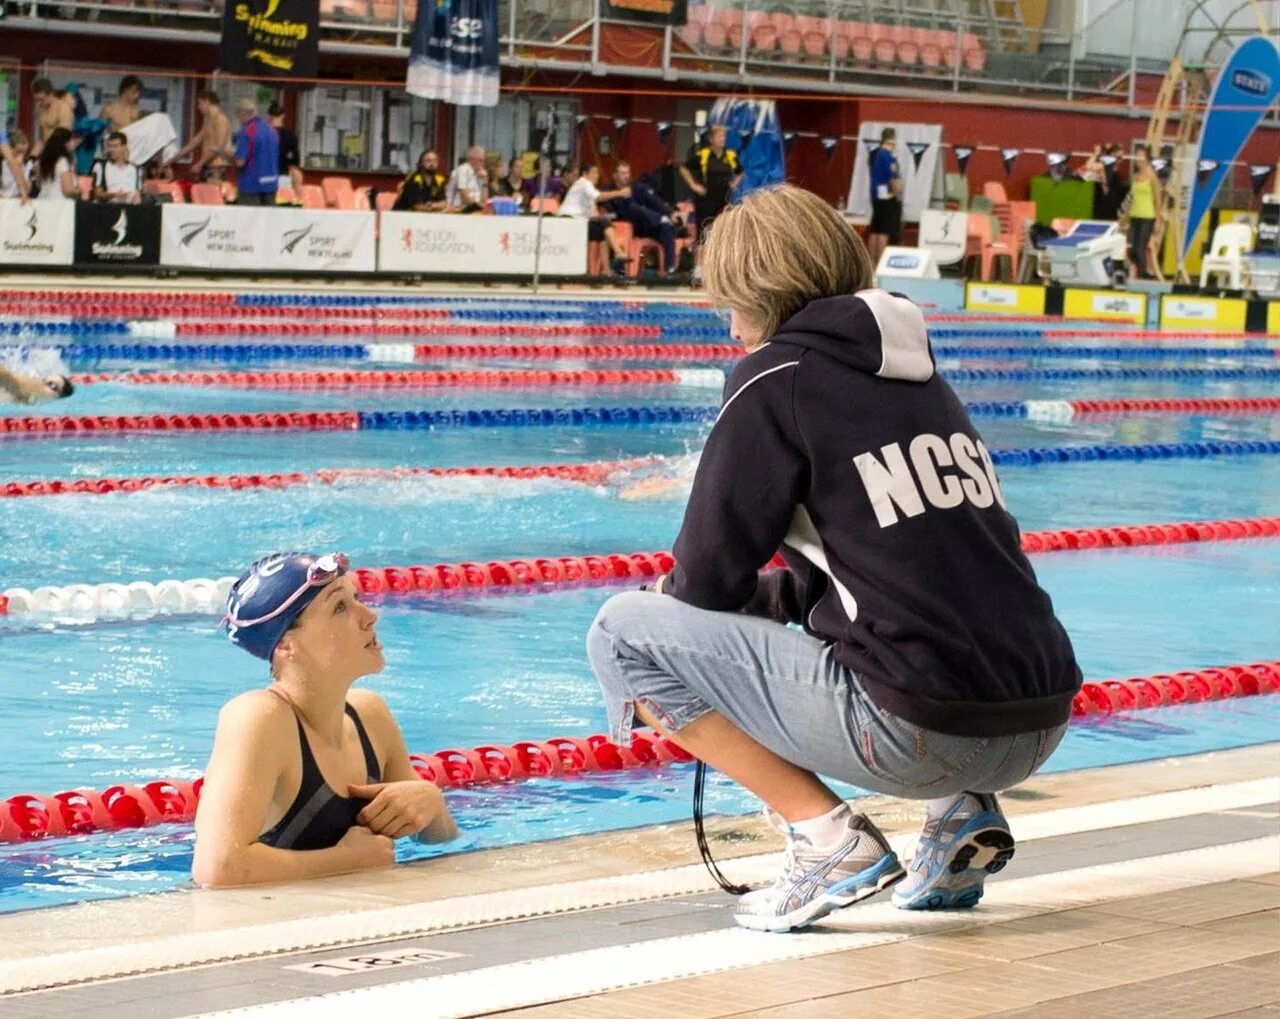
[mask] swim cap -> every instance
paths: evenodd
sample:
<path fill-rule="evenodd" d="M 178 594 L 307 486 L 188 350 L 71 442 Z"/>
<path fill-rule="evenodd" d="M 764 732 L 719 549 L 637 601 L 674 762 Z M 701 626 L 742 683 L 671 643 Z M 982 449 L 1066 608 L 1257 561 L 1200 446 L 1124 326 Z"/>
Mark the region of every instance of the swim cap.
<path fill-rule="evenodd" d="M 304 552 L 279 553 L 257 560 L 234 584 L 228 596 L 227 613 L 223 620 L 232 641 L 257 657 L 269 661 L 276 646 L 297 617 L 322 591 L 327 584 L 346 573 L 349 567 L 348 557 L 340 553 L 321 555 Z"/>

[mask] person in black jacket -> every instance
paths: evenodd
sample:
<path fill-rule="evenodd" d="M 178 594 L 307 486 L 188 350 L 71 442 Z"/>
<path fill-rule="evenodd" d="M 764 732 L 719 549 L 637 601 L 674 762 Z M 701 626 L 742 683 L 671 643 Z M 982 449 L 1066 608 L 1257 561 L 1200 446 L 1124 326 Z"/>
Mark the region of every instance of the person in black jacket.
<path fill-rule="evenodd" d="M 416 168 L 405 177 L 392 209 L 399 211 L 443 212 L 447 208 L 445 178 L 438 171 L 439 161 L 438 154 L 433 150 L 426 150 L 421 154 Z"/>
<path fill-rule="evenodd" d="M 993 793 L 1020 783 L 1040 767 L 1061 740 L 1081 678 L 1072 647 L 1025 555 L 986 447 L 953 390 L 936 372 L 922 312 L 907 299 L 874 288 L 868 252 L 835 211 L 815 194 L 786 185 L 757 192 L 719 216 L 703 264 L 708 297 L 730 313 L 732 335 L 749 350 L 727 382 L 724 402 L 703 451 L 674 553 L 675 567 L 648 592 L 618 594 L 601 608 L 587 641 L 616 741 L 626 741 L 637 717 L 762 798 L 766 816 L 789 840 L 782 874 L 773 886 L 743 897 L 734 918 L 745 927 L 778 931 L 805 927 L 832 911 L 895 884 L 894 901 L 904 908 L 965 908 L 979 901 L 985 876 L 1006 864 L 1015 844 Z M 928 801 L 924 831 L 907 873 L 872 822 L 839 799 L 818 774 L 890 795 Z M 786 567 L 761 572 L 779 551 Z"/>
<path fill-rule="evenodd" d="M 680 216 L 647 184 L 633 179 L 631 165 L 623 160 L 615 166 L 614 189 L 630 191 L 630 196 L 615 198 L 603 204 L 605 209 L 619 220 L 631 223 L 636 237 L 655 239 L 663 246 L 663 271 L 668 274 L 674 273 L 676 268 L 676 243 L 677 229 L 681 222 Z"/>

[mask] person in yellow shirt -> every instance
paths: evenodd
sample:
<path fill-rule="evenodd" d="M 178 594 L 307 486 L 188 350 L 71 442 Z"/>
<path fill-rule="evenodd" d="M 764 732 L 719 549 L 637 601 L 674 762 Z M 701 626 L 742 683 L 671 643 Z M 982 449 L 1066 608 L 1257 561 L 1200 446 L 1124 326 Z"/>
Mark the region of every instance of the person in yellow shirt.
<path fill-rule="evenodd" d="M 1151 279 L 1148 256 L 1148 252 L 1161 200 L 1161 183 L 1151 163 L 1150 148 L 1140 144 L 1135 151 L 1131 176 L 1130 190 L 1123 219 L 1127 227 L 1130 264 L 1138 279 Z"/>

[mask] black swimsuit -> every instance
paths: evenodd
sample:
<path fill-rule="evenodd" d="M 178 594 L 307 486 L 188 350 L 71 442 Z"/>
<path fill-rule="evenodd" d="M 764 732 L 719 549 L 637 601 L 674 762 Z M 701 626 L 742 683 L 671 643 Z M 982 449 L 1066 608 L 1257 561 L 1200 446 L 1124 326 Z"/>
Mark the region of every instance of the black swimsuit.
<path fill-rule="evenodd" d="M 301 749 L 302 775 L 297 796 L 281 820 L 259 838 L 259 842 L 277 848 L 295 850 L 311 850 L 329 848 L 337 844 L 350 828 L 357 825 L 359 812 L 371 801 L 364 799 L 339 796 L 325 781 L 315 760 L 304 729 L 294 709 Z M 353 720 L 365 757 L 368 784 L 381 782 L 381 772 L 377 757 L 358 714 L 348 703 L 344 711 Z"/>

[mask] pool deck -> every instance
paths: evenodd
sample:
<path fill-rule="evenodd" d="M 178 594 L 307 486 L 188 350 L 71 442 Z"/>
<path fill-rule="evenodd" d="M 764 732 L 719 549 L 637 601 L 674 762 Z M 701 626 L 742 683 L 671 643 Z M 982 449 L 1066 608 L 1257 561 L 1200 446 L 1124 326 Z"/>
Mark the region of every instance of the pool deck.
<path fill-rule="evenodd" d="M 734 928 L 731 898 L 716 891 L 699 863 L 688 823 L 447 857 L 369 875 L 225 892 L 190 891 L 0 916 L 0 1017 L 169 1019 L 234 1010 L 240 1016 L 412 1015 L 417 1019 L 489 1015 L 574 1019 L 616 1014 L 666 1014 L 688 1019 L 791 1019 L 851 1015 L 964 1016 L 1280 1016 L 1280 743 L 1259 747 L 1034 778 L 1004 799 L 1020 847 L 1011 867 L 990 881 L 981 907 L 966 913 L 911 914 L 895 910 L 884 896 L 840 912 L 806 934 L 763 935 Z M 715 818 L 708 831 L 730 879 L 767 883 L 777 865 L 778 838 L 756 818 Z M 880 798 L 862 802 L 902 851 L 919 823 L 912 805 Z"/>

